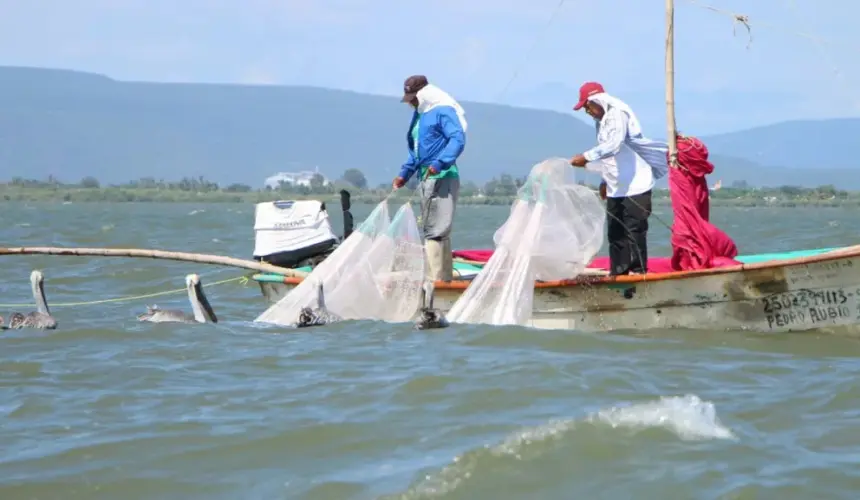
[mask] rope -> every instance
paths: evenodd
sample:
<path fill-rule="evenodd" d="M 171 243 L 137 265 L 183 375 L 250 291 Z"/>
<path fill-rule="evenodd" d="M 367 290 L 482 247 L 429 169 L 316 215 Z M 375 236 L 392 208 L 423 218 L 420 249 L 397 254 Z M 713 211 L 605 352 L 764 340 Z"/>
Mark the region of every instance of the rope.
<path fill-rule="evenodd" d="M 851 83 L 835 62 L 833 56 L 824 48 L 829 44 L 838 43 L 807 32 L 798 31 L 775 24 L 756 22 L 755 26 L 765 27 L 808 40 L 815 46 L 821 56 L 830 67 L 833 72 L 842 82 L 846 87 L 845 91 L 856 108 L 860 109 L 860 101 L 852 91 Z M 686 0 L 696 6 L 733 19 L 733 34 L 736 34 L 736 28 L 739 23 L 746 28 L 749 38 L 747 45 L 748 50 L 752 43 L 752 25 L 748 16 L 715 7 L 698 0 Z M 784 0 L 788 9 L 793 13 L 795 17 L 802 21 L 793 0 Z M 838 45 L 846 45 L 844 42 Z"/>
<path fill-rule="evenodd" d="M 733 34 L 736 34 L 736 29 L 738 24 L 742 25 L 746 28 L 749 38 L 747 48 L 751 46 L 753 39 L 749 16 L 718 8 L 708 4 L 706 4 L 698 0 L 687 0 L 688 2 L 706 10 L 709 10 L 718 14 L 726 16 L 733 20 Z M 789 33 L 810 39 L 814 39 L 818 38 L 813 35 L 806 33 L 791 32 Z M 780 28 L 779 26 L 764 24 L 766 23 L 756 23 L 757 26 L 768 26 L 774 28 Z"/>
<path fill-rule="evenodd" d="M 860 108 L 860 102 L 855 95 L 852 88 L 851 83 L 844 73 L 840 70 L 834 59 L 833 55 L 825 48 L 826 44 L 821 39 L 811 38 L 810 40 L 824 60 L 830 65 L 833 72 L 841 81 L 845 87 L 844 91 L 853 102 L 856 108 Z M 799 14 L 793 0 L 786 0 L 788 8 L 797 19 L 802 22 L 802 18 Z"/>
<path fill-rule="evenodd" d="M 505 95 L 510 86 L 515 80 L 518 77 L 520 70 L 524 68 L 526 64 L 531 58 L 532 53 L 549 29 L 557 17 L 567 0 L 560 0 L 556 6 L 544 28 L 533 41 L 524 58 L 514 69 L 514 71 L 510 79 L 509 79 L 496 99 L 497 102 Z"/>
<path fill-rule="evenodd" d="M 172 290 L 133 296 L 129 296 L 81 302 L 53 303 L 48 304 L 51 308 L 58 307 L 72 307 L 85 306 L 109 303 L 114 303 L 144 299 L 182 293 L 186 292 L 186 288 Z M 238 281 L 244 286 L 249 282 L 247 275 L 231 278 L 210 283 L 203 283 L 203 288 L 224 284 L 231 282 Z M 0 304 L 1 308 L 18 308 L 33 307 L 33 304 Z"/>
<path fill-rule="evenodd" d="M 751 27 L 749 23 L 749 18 L 747 15 L 739 14 L 714 7 L 710 5 L 701 3 L 697 0 L 689 0 L 687 1 L 707 10 L 710 10 L 716 13 L 727 16 L 733 19 L 733 35 L 737 35 L 737 24 L 743 25 L 747 31 L 748 37 L 747 50 L 751 47 L 753 39 L 752 34 Z"/>
<path fill-rule="evenodd" d="M 687 0 L 688 3 L 695 5 L 699 7 L 733 19 L 736 25 L 743 24 L 750 32 L 753 25 L 749 20 L 749 16 L 718 8 L 698 0 Z M 834 44 L 838 42 L 826 39 L 808 32 L 796 31 L 777 24 L 761 22 L 755 22 L 754 26 L 765 27 L 810 40 L 827 44 L 827 43 Z M 789 8 L 795 9 L 793 2 L 789 2 Z M 839 45 L 845 45 L 845 43 L 839 43 Z"/>

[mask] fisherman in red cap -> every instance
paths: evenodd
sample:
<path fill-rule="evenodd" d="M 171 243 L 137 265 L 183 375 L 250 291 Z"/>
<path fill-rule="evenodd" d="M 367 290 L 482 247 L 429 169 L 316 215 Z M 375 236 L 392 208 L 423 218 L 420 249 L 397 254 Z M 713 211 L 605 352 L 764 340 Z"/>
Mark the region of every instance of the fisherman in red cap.
<path fill-rule="evenodd" d="M 603 181 L 600 187 L 601 196 L 606 199 L 607 220 L 611 275 L 642 274 L 647 273 L 647 241 L 648 221 L 651 211 L 651 193 L 655 181 L 668 173 L 667 144 L 644 137 L 638 120 L 630 107 L 620 100 L 606 93 L 602 85 L 595 82 L 587 82 L 581 86 L 577 103 L 573 110 L 583 109 L 595 120 L 598 145 L 570 159 L 571 166 L 587 168 L 601 174 Z"/>

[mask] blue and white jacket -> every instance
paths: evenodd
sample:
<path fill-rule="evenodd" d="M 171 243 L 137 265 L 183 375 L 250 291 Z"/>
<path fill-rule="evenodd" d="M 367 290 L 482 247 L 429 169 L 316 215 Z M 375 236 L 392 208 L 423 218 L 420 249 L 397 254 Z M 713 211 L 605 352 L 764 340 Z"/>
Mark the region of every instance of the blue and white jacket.
<path fill-rule="evenodd" d="M 410 155 L 400 170 L 399 177 L 408 180 L 420 169 L 431 167 L 443 172 L 453 166 L 465 148 L 467 124 L 464 109 L 448 94 L 434 85 L 427 85 L 417 93 L 418 106 L 412 117 L 407 133 L 407 143 Z M 418 143 L 414 142 L 412 132 L 417 120 L 418 124 Z"/>

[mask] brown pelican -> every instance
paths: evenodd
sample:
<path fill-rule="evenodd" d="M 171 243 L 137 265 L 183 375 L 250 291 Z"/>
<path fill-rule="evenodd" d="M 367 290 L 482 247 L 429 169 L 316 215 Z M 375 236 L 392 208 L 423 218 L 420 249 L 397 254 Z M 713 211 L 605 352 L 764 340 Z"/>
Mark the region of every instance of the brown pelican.
<path fill-rule="evenodd" d="M 318 282 L 317 307 L 315 308 L 305 307 L 301 309 L 296 326 L 298 328 L 317 326 L 323 325 L 341 320 L 342 318 L 327 310 L 325 302 L 323 282 Z"/>
<path fill-rule="evenodd" d="M 426 282 L 421 290 L 421 304 L 418 311 L 418 316 L 415 321 L 414 328 L 419 330 L 448 328 L 449 324 L 442 311 L 433 307 L 435 288 L 433 282 Z"/>
<path fill-rule="evenodd" d="M 186 281 L 189 299 L 193 313 L 193 316 L 178 310 L 164 310 L 160 309 L 156 306 L 147 306 L 147 312 L 138 316 L 138 321 L 155 322 L 205 323 L 209 322 L 214 323 L 218 322 L 217 318 L 204 292 L 201 284 L 200 277 L 196 274 L 191 274 L 186 276 Z"/>
<path fill-rule="evenodd" d="M 36 328 L 37 329 L 56 329 L 57 325 L 56 319 L 51 316 L 47 303 L 44 290 L 44 277 L 41 271 L 33 270 L 30 278 L 32 290 L 36 304 L 37 311 L 25 315 L 19 312 L 13 313 L 10 319 L 8 329 Z"/>
<path fill-rule="evenodd" d="M 6 330 L 11 329 L 15 324 L 15 329 L 21 328 L 20 324 L 25 320 L 25 315 L 19 312 L 11 313 L 9 324 L 9 326 L 2 324 L 4 321 L 2 316 L 0 316 L 0 329 Z"/>

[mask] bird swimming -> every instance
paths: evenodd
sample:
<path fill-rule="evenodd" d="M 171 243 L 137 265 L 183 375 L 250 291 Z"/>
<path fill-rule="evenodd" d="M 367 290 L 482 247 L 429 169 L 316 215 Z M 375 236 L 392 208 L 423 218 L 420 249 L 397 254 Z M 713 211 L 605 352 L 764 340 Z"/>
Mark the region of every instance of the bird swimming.
<path fill-rule="evenodd" d="M 16 325 L 14 329 L 22 328 L 22 326 L 17 326 L 22 324 L 25 319 L 25 315 L 19 312 L 11 313 L 9 324 L 9 326 L 3 324 L 4 320 L 2 316 L 0 316 L 0 329 L 4 330 L 13 329 L 11 325 Z"/>
<path fill-rule="evenodd" d="M 30 280 L 37 311 L 26 314 L 18 312 L 13 313 L 10 318 L 8 329 L 21 329 L 25 328 L 48 329 L 56 329 L 58 324 L 55 318 L 51 316 L 47 303 L 44 288 L 44 277 L 42 271 L 34 270 L 31 274 Z"/>
<path fill-rule="evenodd" d="M 147 312 L 142 314 L 138 315 L 138 320 L 142 322 L 152 322 L 156 323 L 167 322 L 192 323 L 217 323 L 218 320 L 204 292 L 199 275 L 195 274 L 188 274 L 186 278 L 187 291 L 193 314 L 189 314 L 179 310 L 167 310 L 159 309 L 158 306 L 147 306 Z"/>
<path fill-rule="evenodd" d="M 418 311 L 418 316 L 415 321 L 414 326 L 415 330 L 438 329 L 447 328 L 449 324 L 442 311 L 433 307 L 435 289 L 432 282 L 426 282 L 421 290 L 421 304 Z"/>
<path fill-rule="evenodd" d="M 12 314 L 10 317 L 10 324 L 14 323 L 18 324 L 24 320 L 25 316 L 21 313 L 17 312 Z M 2 316 L 0 316 L 0 330 L 8 330 L 11 328 L 5 324 L 5 318 Z"/>
<path fill-rule="evenodd" d="M 343 320 L 339 316 L 327 310 L 325 303 L 323 282 L 318 282 L 317 307 L 315 308 L 305 307 L 300 310 L 296 327 L 300 328 L 324 325 Z"/>

